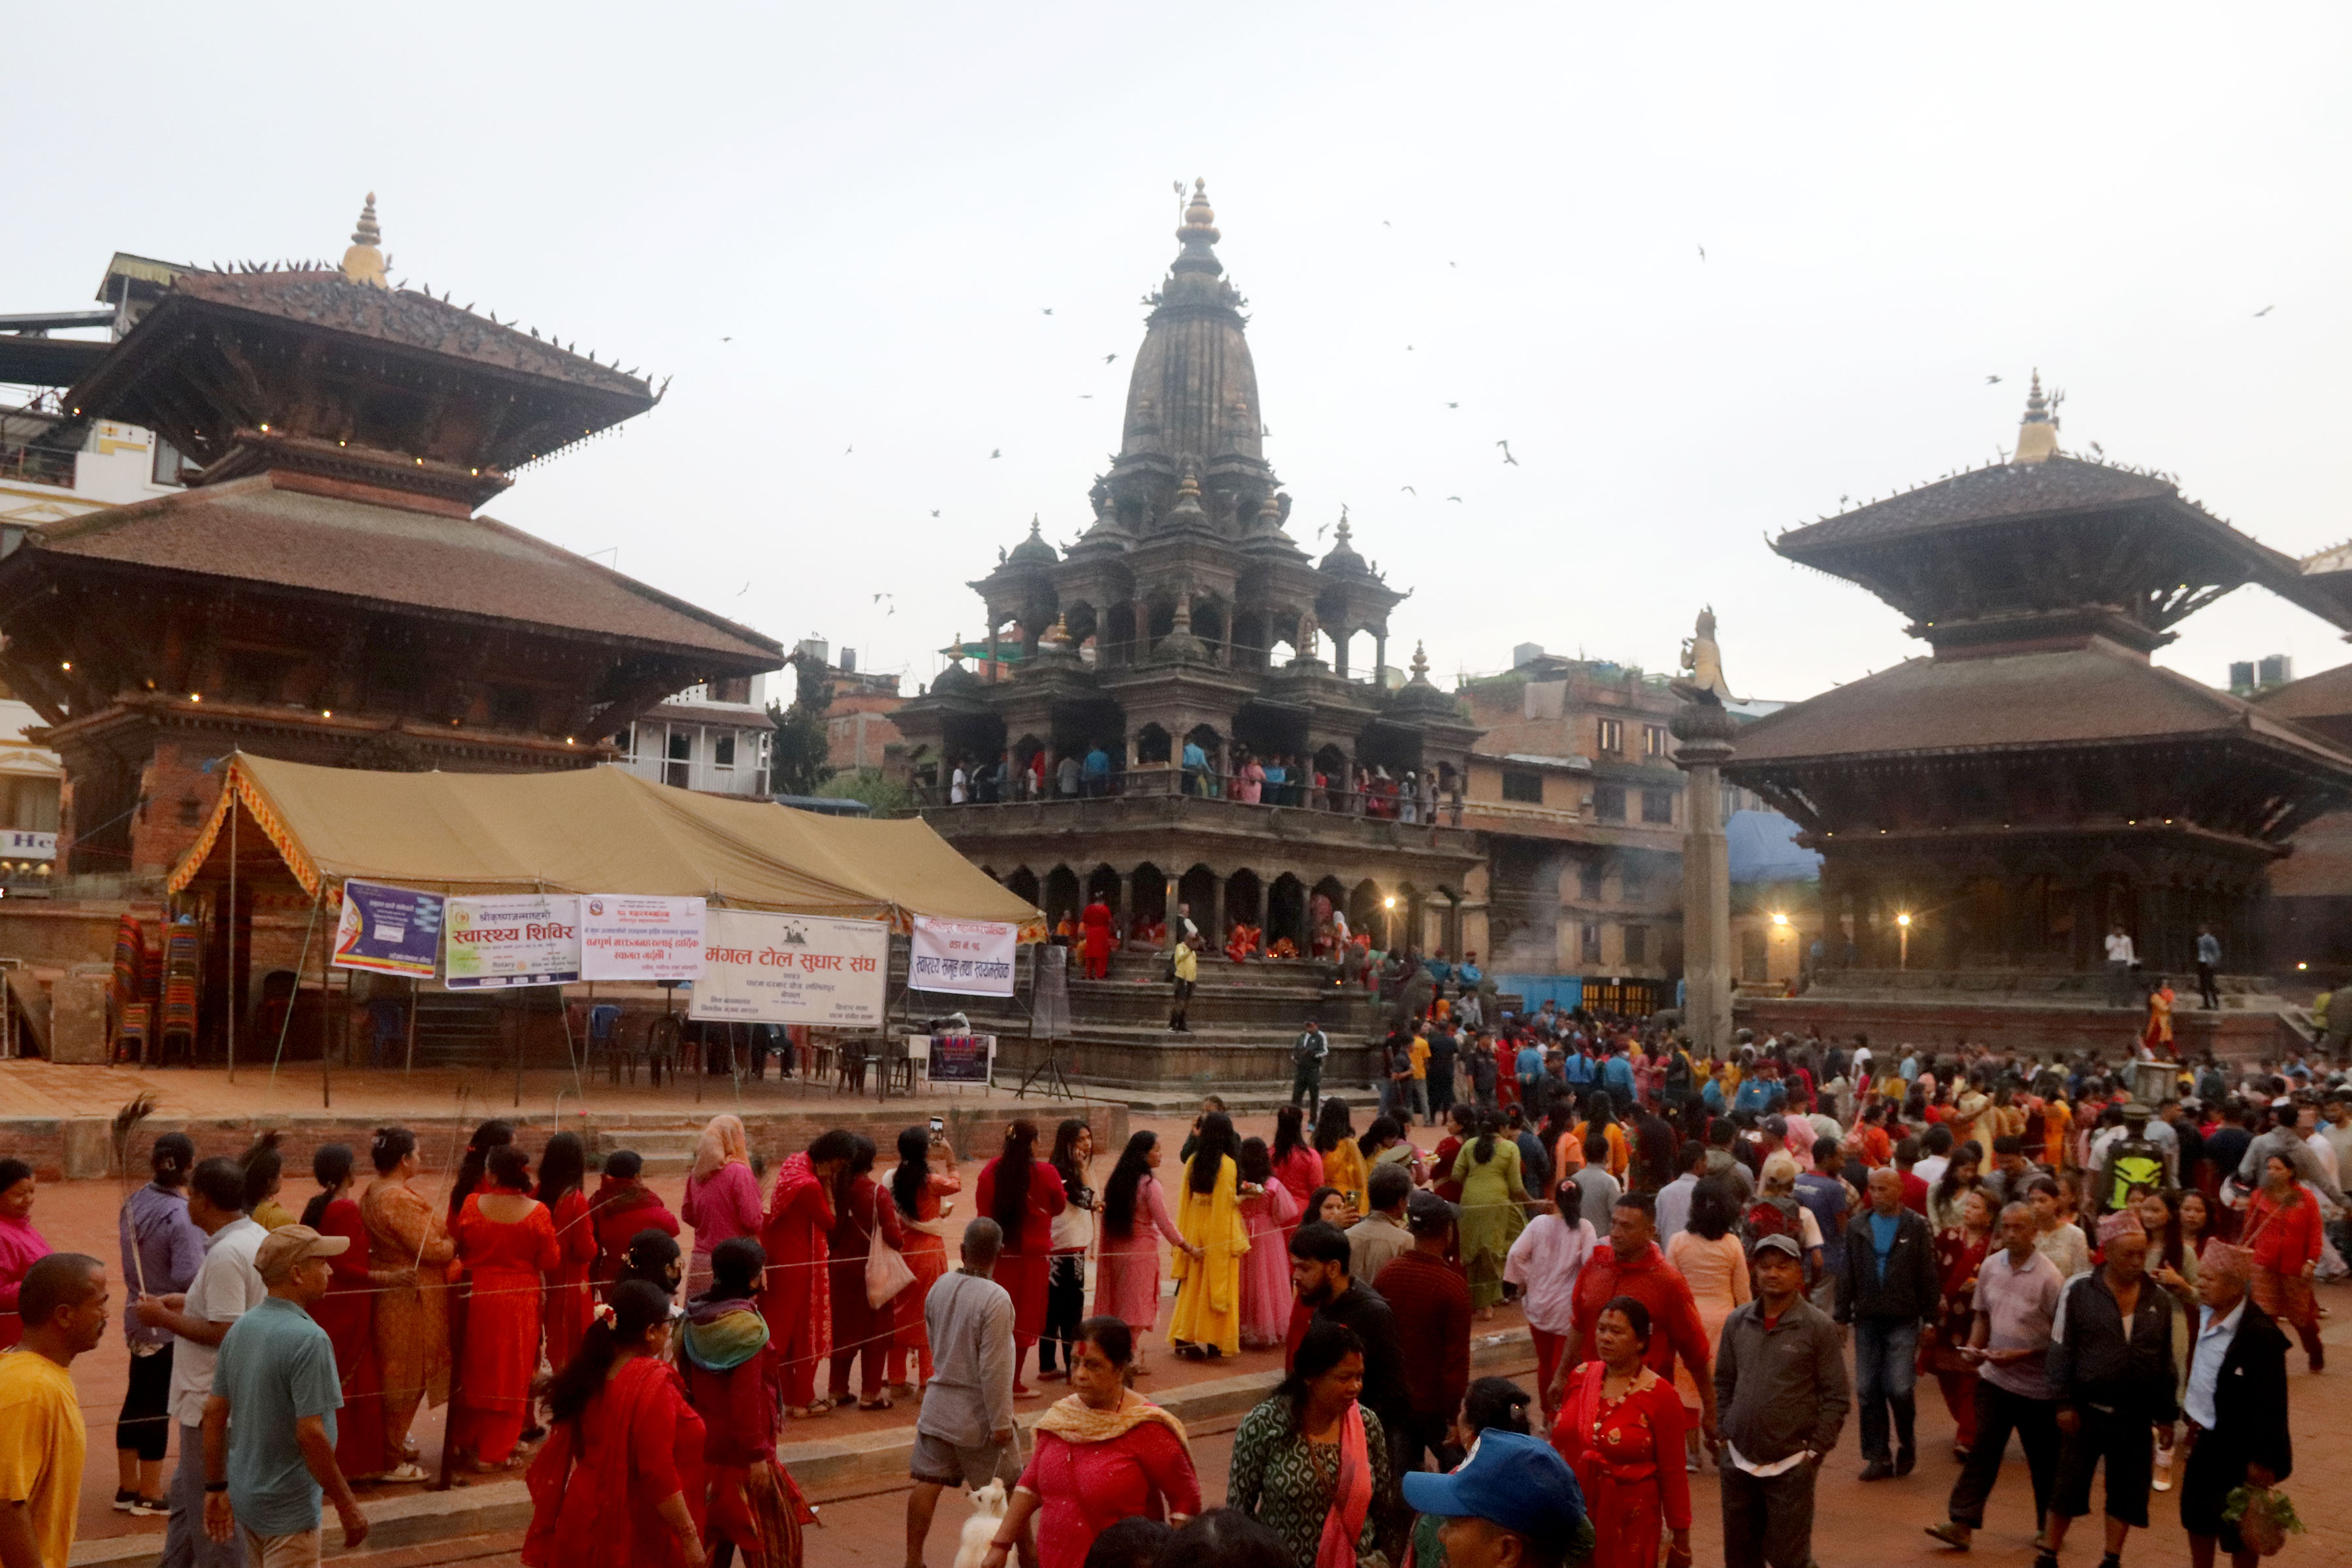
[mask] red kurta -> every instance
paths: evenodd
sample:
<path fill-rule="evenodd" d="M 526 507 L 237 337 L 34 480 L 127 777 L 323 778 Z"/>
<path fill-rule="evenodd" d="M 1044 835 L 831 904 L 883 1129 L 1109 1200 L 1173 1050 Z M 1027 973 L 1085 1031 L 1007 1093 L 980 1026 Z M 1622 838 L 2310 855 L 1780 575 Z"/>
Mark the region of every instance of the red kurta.
<path fill-rule="evenodd" d="M 1082 1568 L 1096 1537 L 1110 1525 L 1125 1518 L 1197 1514 L 1202 1510 L 1199 1485 L 1189 1453 L 1171 1430 L 1157 1421 L 1146 1421 L 1108 1441 L 1075 1443 L 1054 1432 L 1036 1432 L 1032 1458 L 1018 1484 L 1041 1499 L 1036 1534 L 1040 1568 Z"/>
<path fill-rule="evenodd" d="M 567 1365 L 577 1351 L 593 1306 L 590 1283 L 598 1251 L 596 1233 L 589 1218 L 588 1199 L 576 1187 L 556 1199 L 551 1216 L 560 1252 L 559 1266 L 548 1277 L 545 1291 L 545 1330 L 549 1366 L 559 1370 Z"/>
<path fill-rule="evenodd" d="M 373 1337 L 373 1299 L 370 1279 L 368 1236 L 358 1203 L 344 1197 L 328 1203 L 318 1228 L 322 1236 L 345 1237 L 352 1245 L 330 1259 L 333 1281 L 327 1295 L 309 1309 L 314 1321 L 328 1332 L 332 1345 L 344 1404 L 338 1416 L 337 1464 L 348 1479 L 376 1476 L 391 1468 L 384 1443 L 382 1380 Z"/>
<path fill-rule="evenodd" d="M 760 1237 L 769 1263 L 758 1307 L 771 1331 L 769 1353 L 779 1362 L 785 1405 L 798 1408 L 813 1404 L 817 1363 L 829 1355 L 832 1342 L 830 1293 L 826 1278 L 827 1237 L 835 1222 L 828 1190 L 815 1176 L 805 1153 L 788 1156 L 780 1166 Z"/>
<path fill-rule="evenodd" d="M 1046 1161 L 1032 1163 L 1026 1205 L 1018 1237 L 1008 1235 L 992 1279 L 1008 1291 L 1014 1304 L 1016 1352 L 1027 1351 L 1041 1337 L 1050 1268 L 1051 1222 L 1067 1203 L 1059 1176 Z M 994 1216 L 995 1182 L 1002 1157 L 989 1161 L 978 1177 L 975 1215 Z"/>
<path fill-rule="evenodd" d="M 1598 1392 L 1607 1368 L 1598 1361 L 1588 1363 L 1572 1377 L 1552 1441 L 1576 1473 L 1597 1538 L 1589 1568 L 1654 1568 L 1660 1558 L 1663 1529 L 1688 1530 L 1692 1516 L 1688 1479 L 1684 1467 L 1685 1413 L 1671 1380 L 1660 1377 L 1609 1404 Z"/>
<path fill-rule="evenodd" d="M 836 1404 L 848 1398 L 851 1361 L 860 1359 L 859 1397 L 870 1404 L 882 1394 L 884 1359 L 894 1333 L 894 1299 L 878 1309 L 869 1305 L 864 1279 L 877 1220 L 885 1244 L 903 1249 L 905 1236 L 895 1205 L 868 1174 L 855 1177 L 828 1238 L 830 1284 L 833 1310 L 833 1342 L 829 1394 Z"/>
<path fill-rule="evenodd" d="M 453 1394 L 457 1446 L 488 1466 L 505 1463 L 530 1418 L 530 1386 L 540 1363 L 542 1277 L 559 1268 L 562 1256 L 547 1206 L 531 1200 L 524 1218 L 508 1223 L 490 1220 L 479 1206 L 491 1194 L 522 1196 L 488 1184 L 465 1199 L 454 1228 L 459 1261 L 470 1284 L 463 1346 Z"/>
<path fill-rule="evenodd" d="M 1705 1385 L 1711 1377 L 1711 1350 L 1689 1286 L 1652 1242 L 1630 1258 L 1620 1259 L 1612 1243 L 1602 1242 L 1580 1274 L 1574 1292 L 1574 1321 L 1580 1338 L 1580 1363 L 1595 1359 L 1592 1332 L 1599 1315 L 1609 1300 L 1624 1294 L 1641 1301 L 1650 1312 L 1654 1329 L 1644 1358 L 1645 1364 L 1671 1383 L 1677 1356 L 1684 1358 L 1695 1380 Z"/>
<path fill-rule="evenodd" d="M 657 1195 L 637 1180 L 617 1181 L 608 1176 L 603 1179 L 590 1205 L 598 1250 L 592 1275 L 596 1287 L 606 1287 L 617 1279 L 625 1264 L 628 1244 L 640 1230 L 656 1228 L 675 1238 L 680 1232 L 679 1222 Z"/>
<path fill-rule="evenodd" d="M 923 1385 L 932 1373 L 932 1356 L 923 1309 L 930 1289 L 947 1270 L 946 1241 L 940 1237 L 910 1226 L 905 1231 L 903 1252 L 915 1280 L 892 1301 L 894 1337 L 885 1363 L 886 1382 Z M 961 1179 L 953 1169 L 929 1171 L 917 1201 L 916 1220 L 932 1223 L 940 1217 L 944 1195 L 961 1191 Z M 917 1358 L 919 1368 L 902 1364 L 909 1354 Z"/>
<path fill-rule="evenodd" d="M 684 1568 L 677 1538 L 657 1511 L 665 1498 L 682 1494 L 695 1510 L 703 1494 L 704 1424 L 688 1405 L 675 1372 L 665 1363 L 636 1355 L 621 1365 L 574 1422 L 560 1423 L 528 1473 L 534 1510 L 520 1558 L 530 1568 Z"/>

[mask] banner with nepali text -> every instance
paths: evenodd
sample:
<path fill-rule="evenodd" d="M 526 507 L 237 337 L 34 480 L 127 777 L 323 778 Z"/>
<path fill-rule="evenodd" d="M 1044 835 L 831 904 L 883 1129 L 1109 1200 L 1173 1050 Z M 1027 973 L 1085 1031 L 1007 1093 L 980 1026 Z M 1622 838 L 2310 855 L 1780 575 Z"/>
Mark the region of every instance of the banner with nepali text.
<path fill-rule="evenodd" d="M 693 981 L 699 977 L 703 957 L 707 900 L 700 897 L 668 897 L 590 893 L 581 899 L 582 978 L 590 981 Z"/>
<path fill-rule="evenodd" d="M 1016 924 L 919 916 L 913 921 L 909 984 L 915 990 L 979 995 L 1011 996 L 1013 992 L 1019 928 Z"/>
<path fill-rule="evenodd" d="M 581 979 L 580 901 L 578 896 L 533 893 L 448 899 L 444 982 L 451 989 L 496 988 L 568 984 Z"/>
<path fill-rule="evenodd" d="M 701 969 L 692 990 L 689 1016 L 702 1020 L 803 1024 L 856 1029 L 878 1029 L 884 1020 L 890 930 L 886 922 L 719 909 L 707 910 Z"/>
<path fill-rule="evenodd" d="M 429 979 L 436 973 L 445 902 L 444 895 L 353 879 L 346 880 L 331 958 L 333 967 Z"/>

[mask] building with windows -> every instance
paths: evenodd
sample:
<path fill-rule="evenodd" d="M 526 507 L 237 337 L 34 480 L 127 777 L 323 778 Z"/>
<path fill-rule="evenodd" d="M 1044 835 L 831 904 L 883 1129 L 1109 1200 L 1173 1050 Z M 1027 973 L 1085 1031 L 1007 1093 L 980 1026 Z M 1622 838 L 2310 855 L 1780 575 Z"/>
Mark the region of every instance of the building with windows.
<path fill-rule="evenodd" d="M 664 700 L 610 738 L 622 766 L 638 776 L 677 787 L 719 795 L 761 797 L 770 794 L 769 766 L 775 723 L 767 710 L 771 676 L 763 674 L 701 684 Z"/>

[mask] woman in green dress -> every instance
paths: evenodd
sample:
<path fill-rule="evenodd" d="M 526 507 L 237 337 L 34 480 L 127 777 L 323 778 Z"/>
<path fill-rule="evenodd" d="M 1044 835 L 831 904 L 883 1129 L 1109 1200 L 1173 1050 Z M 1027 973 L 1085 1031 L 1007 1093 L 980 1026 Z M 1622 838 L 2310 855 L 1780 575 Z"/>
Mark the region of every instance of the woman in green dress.
<path fill-rule="evenodd" d="M 1272 1530 L 1301 1568 L 1313 1568 L 1351 1556 L 1357 1568 L 1389 1568 L 1379 1543 L 1382 1500 L 1390 1499 L 1394 1485 L 1385 1436 L 1376 1414 L 1360 1405 L 1364 1359 L 1362 1341 L 1345 1325 L 1319 1317 L 1311 1323 L 1299 1345 L 1289 1377 L 1265 1400 L 1247 1412 L 1234 1436 L 1227 1504 Z"/>
<path fill-rule="evenodd" d="M 1515 1142 L 1500 1136 L 1502 1119 L 1490 1110 L 1480 1121 L 1479 1136 L 1459 1151 L 1451 1174 L 1462 1190 L 1458 1225 L 1459 1251 L 1474 1305 L 1480 1318 L 1488 1318 L 1503 1295 L 1503 1274 L 1509 1248 L 1524 1228 L 1527 1194 L 1522 1184 L 1520 1153 Z"/>

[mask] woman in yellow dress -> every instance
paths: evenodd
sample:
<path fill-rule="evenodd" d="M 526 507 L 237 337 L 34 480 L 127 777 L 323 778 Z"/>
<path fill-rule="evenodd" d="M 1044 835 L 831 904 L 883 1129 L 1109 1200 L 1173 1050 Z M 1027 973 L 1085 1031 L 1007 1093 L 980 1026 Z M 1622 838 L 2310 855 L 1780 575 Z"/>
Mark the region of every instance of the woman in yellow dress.
<path fill-rule="evenodd" d="M 1245 1193 L 1254 1195 L 1263 1188 L 1239 1184 L 1236 1136 L 1229 1115 L 1213 1110 L 1202 1117 L 1195 1152 L 1186 1161 L 1175 1221 L 1187 1247 L 1171 1258 L 1171 1274 L 1180 1281 L 1169 1336 L 1174 1353 L 1191 1360 L 1237 1355 L 1240 1350 L 1242 1265 L 1251 1248 L 1251 1238 L 1237 1200 Z"/>
<path fill-rule="evenodd" d="M 1369 1167 L 1353 1131 L 1348 1103 L 1337 1095 L 1324 1100 L 1312 1141 L 1323 1162 L 1324 1184 L 1341 1192 L 1357 1219 L 1368 1213 L 1365 1204 Z"/>

